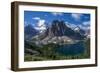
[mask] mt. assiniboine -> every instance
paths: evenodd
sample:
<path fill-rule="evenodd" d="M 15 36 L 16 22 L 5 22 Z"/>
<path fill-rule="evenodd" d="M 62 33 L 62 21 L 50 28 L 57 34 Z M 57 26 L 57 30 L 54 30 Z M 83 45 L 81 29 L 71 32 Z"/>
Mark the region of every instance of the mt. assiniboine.
<path fill-rule="evenodd" d="M 80 29 L 78 31 L 74 30 L 69 27 L 67 27 L 67 25 L 63 22 L 65 21 L 61 21 L 55 20 L 50 24 L 52 25 L 48 27 L 44 32 L 31 37 L 31 41 L 37 44 L 38 46 L 38 44 L 42 44 L 55 43 L 55 44 L 58 43 L 66 43 L 70 44 L 75 42 L 79 40 L 83 40 L 85 37 L 86 39 L 86 37 L 83 32 L 85 31 Z"/>

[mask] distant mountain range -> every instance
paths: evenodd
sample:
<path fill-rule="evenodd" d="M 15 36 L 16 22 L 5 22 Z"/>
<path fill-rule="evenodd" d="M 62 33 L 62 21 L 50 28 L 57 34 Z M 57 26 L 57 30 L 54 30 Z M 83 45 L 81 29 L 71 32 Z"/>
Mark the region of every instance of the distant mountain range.
<path fill-rule="evenodd" d="M 38 31 L 35 30 L 31 24 L 30 24 L 24 27 L 24 38 L 27 39 L 28 39 L 38 34 Z"/>

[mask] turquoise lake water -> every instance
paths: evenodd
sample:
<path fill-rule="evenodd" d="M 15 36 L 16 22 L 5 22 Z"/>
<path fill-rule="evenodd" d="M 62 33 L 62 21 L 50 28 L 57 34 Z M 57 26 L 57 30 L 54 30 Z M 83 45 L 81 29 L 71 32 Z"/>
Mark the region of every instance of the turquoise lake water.
<path fill-rule="evenodd" d="M 78 42 L 74 44 L 71 44 L 63 45 L 56 49 L 55 51 L 63 55 L 75 55 L 83 53 L 85 50 L 85 46 L 83 41 L 79 42 Z"/>

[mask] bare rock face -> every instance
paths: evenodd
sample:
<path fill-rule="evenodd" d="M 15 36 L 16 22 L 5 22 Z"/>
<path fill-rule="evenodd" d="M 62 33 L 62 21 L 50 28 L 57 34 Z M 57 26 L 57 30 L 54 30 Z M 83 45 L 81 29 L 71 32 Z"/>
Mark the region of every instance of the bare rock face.
<path fill-rule="evenodd" d="M 59 44 L 63 43 L 64 44 L 65 43 L 70 44 L 76 42 L 76 41 L 84 39 L 86 37 L 80 32 L 84 32 L 81 30 L 77 30 L 79 31 L 73 30 L 69 27 L 67 27 L 67 25 L 63 22 L 65 21 L 61 21 L 55 20 L 50 24 L 52 25 L 48 27 L 46 31 L 37 36 L 33 37 L 33 39 L 37 39 L 36 42 L 36 43 L 41 44 L 56 43 L 54 44 L 58 43 L 56 44 L 61 43 Z"/>

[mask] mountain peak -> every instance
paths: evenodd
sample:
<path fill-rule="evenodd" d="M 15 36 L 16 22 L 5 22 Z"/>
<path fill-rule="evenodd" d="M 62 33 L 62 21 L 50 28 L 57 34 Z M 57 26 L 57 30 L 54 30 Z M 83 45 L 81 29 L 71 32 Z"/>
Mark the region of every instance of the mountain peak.
<path fill-rule="evenodd" d="M 83 37 L 80 33 L 80 30 L 83 34 L 83 31 L 79 28 L 76 29 L 79 30 L 79 32 L 77 32 L 69 27 L 67 27 L 64 21 L 55 20 L 51 23 L 51 27 L 48 28 L 46 32 L 46 34 L 47 36 L 56 37 L 54 36 L 58 37 L 67 36 L 74 39 L 82 39 Z"/>
<path fill-rule="evenodd" d="M 54 43 L 57 42 L 55 43 L 63 42 L 67 42 L 71 44 L 72 43 L 74 43 L 74 41 L 81 40 L 82 40 L 86 37 L 83 35 L 82 36 L 80 32 L 81 31 L 77 32 L 69 27 L 67 27 L 64 21 L 54 20 L 53 22 L 52 20 L 51 26 L 49 26 L 45 32 L 41 33 L 39 34 L 41 35 L 37 35 L 39 36 L 32 38 L 34 39 L 39 38 L 39 42 L 37 43 L 46 44 L 50 43 Z"/>
<path fill-rule="evenodd" d="M 31 24 L 28 25 L 24 27 L 24 31 L 25 35 L 24 34 L 26 40 L 27 39 L 28 39 L 33 36 L 37 34 L 38 32 L 38 30 L 37 32 Z"/>
<path fill-rule="evenodd" d="M 78 26 L 74 28 L 75 31 L 79 31 L 80 30 L 80 26 L 79 28 Z"/>
<path fill-rule="evenodd" d="M 65 25 L 64 21 L 62 21 L 54 20 L 52 23 L 50 28 L 49 29 L 50 34 L 49 32 L 50 36 L 52 33 L 52 36 L 63 36 L 66 29 L 66 25 Z"/>
<path fill-rule="evenodd" d="M 74 30 L 82 35 L 85 35 L 85 31 L 79 27 L 77 26 L 78 27 L 74 28 Z"/>

